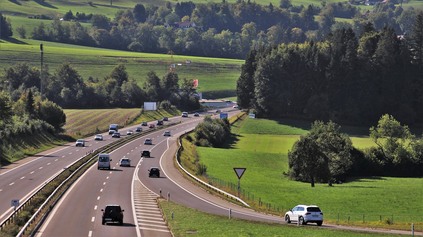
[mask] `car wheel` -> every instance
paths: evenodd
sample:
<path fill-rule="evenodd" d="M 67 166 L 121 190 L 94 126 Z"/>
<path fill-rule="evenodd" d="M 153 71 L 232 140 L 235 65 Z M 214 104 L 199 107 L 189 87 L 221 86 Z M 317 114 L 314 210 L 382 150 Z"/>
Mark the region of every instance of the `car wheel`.
<path fill-rule="evenodd" d="M 123 220 L 119 221 L 119 225 L 123 225 L 123 221 L 121 221 Z"/>
<path fill-rule="evenodd" d="M 322 223 L 324 222 L 321 221 L 317 222 L 318 227 L 319 226 L 322 226 Z"/>
<path fill-rule="evenodd" d="M 103 219 L 102 224 L 103 225 L 105 225 L 105 221 Z"/>
<path fill-rule="evenodd" d="M 287 223 L 291 223 L 291 221 L 289 215 L 286 215 L 285 218 L 285 222 Z"/>
<path fill-rule="evenodd" d="M 299 224 L 301 225 L 305 225 L 308 223 L 305 222 L 303 217 L 301 217 L 303 216 L 299 217 Z"/>

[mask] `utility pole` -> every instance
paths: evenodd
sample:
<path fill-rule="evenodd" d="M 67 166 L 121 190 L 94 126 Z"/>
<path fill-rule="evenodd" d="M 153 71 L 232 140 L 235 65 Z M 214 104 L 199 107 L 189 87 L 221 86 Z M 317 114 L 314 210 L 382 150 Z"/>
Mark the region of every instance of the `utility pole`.
<path fill-rule="evenodd" d="M 43 44 L 40 44 L 40 55 L 41 53 L 40 58 L 41 63 L 40 78 L 40 87 L 41 101 L 43 98 Z"/>

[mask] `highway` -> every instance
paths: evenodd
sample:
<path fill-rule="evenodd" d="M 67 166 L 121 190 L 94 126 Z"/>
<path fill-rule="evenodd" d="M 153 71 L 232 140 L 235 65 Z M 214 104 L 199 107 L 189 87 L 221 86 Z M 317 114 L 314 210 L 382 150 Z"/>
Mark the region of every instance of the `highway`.
<path fill-rule="evenodd" d="M 156 198 L 160 195 L 173 201 L 187 206 L 215 214 L 227 216 L 231 208 L 232 217 L 273 222 L 283 222 L 280 217 L 267 216 L 230 203 L 210 194 L 184 178 L 175 167 L 173 161 L 177 146 L 177 137 L 195 127 L 203 118 L 190 116 L 189 118 L 182 118 L 183 123 L 167 128 L 171 131 L 172 137 L 163 137 L 163 131 L 157 131 L 127 144 L 111 153 L 113 166 L 112 170 L 97 170 L 96 165 L 92 166 L 71 188 L 54 209 L 52 213 L 38 232 L 36 236 L 167 236 L 171 236 L 157 205 Z M 107 204 L 119 204 L 124 210 L 124 222 L 122 226 L 115 224 L 102 225 L 101 221 L 102 211 Z M 160 167 L 161 173 L 161 178 L 148 178 L 148 171 L 149 167 Z M 118 167 L 118 160 L 124 156 L 129 157 L 132 163 L 132 167 Z M 151 158 L 140 158 L 140 152 L 145 149 L 151 150 Z M 146 137 L 153 138 L 153 145 L 144 145 L 143 142 Z"/>
<path fill-rule="evenodd" d="M 2 202 L 0 202 L 0 222 L 3 221 L 6 216 L 13 211 L 13 207 L 11 207 L 11 200 L 20 200 L 21 203 L 26 200 L 28 196 L 34 192 L 39 187 L 57 173 L 58 173 L 78 159 L 88 153 L 114 141 L 119 138 L 113 138 L 107 133 L 103 133 L 104 141 L 95 141 L 93 137 L 85 139 L 85 147 L 75 147 L 75 143 L 69 143 L 25 159 L 5 167 L 1 167 L 0 172 L 0 194 L 2 198 Z M 131 127 L 120 130 L 124 137 L 128 129 L 135 130 L 136 125 Z M 149 130 L 149 127 L 143 126 L 144 131 Z"/>

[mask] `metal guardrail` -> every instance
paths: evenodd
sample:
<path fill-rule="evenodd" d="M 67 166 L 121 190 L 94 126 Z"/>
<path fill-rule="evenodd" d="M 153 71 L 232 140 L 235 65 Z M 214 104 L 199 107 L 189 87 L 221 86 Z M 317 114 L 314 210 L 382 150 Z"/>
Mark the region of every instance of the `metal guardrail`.
<path fill-rule="evenodd" d="M 57 178 L 64 172 L 68 170 L 82 160 L 89 156 L 93 156 L 87 161 L 86 161 L 74 170 L 64 181 L 59 184 L 51 194 L 47 197 L 45 201 L 31 217 L 21 229 L 17 236 L 23 236 L 27 230 L 38 216 L 40 215 L 43 209 L 66 183 L 76 174 L 83 168 L 90 164 L 94 159 L 98 153 L 103 152 L 109 152 L 123 145 L 139 138 L 140 137 L 158 130 L 177 124 L 178 123 L 171 123 L 164 126 L 156 127 L 143 132 L 134 134 L 129 137 L 121 139 L 106 145 L 96 150 L 91 151 L 60 171 L 50 178 L 32 194 L 17 207 L 5 220 L 0 223 L 0 231 L 7 225 L 13 223 L 18 216 L 20 212 L 22 212 L 25 207 L 30 204 L 32 199 L 44 189 L 48 185 Z M 56 201 L 50 207 L 43 216 L 40 221 L 35 227 L 33 232 L 37 230 L 43 222 L 48 215 L 52 208 L 67 190 L 67 188 L 61 192 Z M 70 182 L 69 186 L 73 184 Z"/>
<path fill-rule="evenodd" d="M 245 206 L 247 207 L 251 207 L 247 203 L 238 197 L 235 196 L 207 183 L 200 179 L 195 176 L 189 172 L 181 165 L 180 158 L 180 153 L 183 147 L 181 142 L 182 136 L 178 138 L 178 145 L 179 147 L 177 152 L 175 156 L 177 163 L 181 170 L 182 170 L 189 176 L 196 181 L 202 185 L 206 186 L 206 187 L 215 191 L 225 196 L 241 203 Z M 194 131 L 192 130 L 185 132 L 186 135 L 189 132 Z"/>

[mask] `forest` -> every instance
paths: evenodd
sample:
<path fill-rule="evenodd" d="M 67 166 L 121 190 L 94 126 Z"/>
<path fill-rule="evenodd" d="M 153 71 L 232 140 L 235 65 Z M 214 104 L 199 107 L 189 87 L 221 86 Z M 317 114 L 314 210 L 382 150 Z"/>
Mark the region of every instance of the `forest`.
<path fill-rule="evenodd" d="M 390 114 L 403 123 L 410 125 L 421 124 L 423 116 L 423 81 L 422 77 L 423 55 L 423 13 L 418 13 L 413 28 L 408 37 L 404 38 L 396 34 L 393 28 L 387 27 L 377 31 L 371 24 L 367 24 L 360 34 L 356 35 L 352 29 L 343 29 L 332 32 L 324 42 L 314 42 L 282 44 L 278 46 L 254 50 L 249 53 L 237 83 L 237 93 L 239 106 L 245 108 L 253 108 L 260 117 L 292 117 L 326 121 L 330 120 L 341 124 L 368 125 L 374 124 L 383 114 Z"/>

